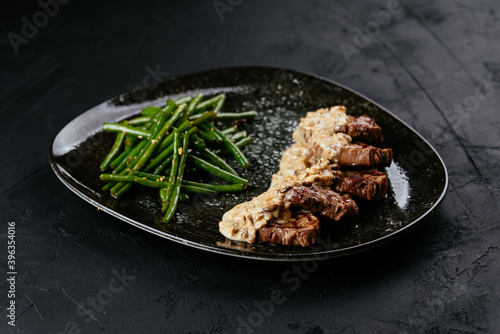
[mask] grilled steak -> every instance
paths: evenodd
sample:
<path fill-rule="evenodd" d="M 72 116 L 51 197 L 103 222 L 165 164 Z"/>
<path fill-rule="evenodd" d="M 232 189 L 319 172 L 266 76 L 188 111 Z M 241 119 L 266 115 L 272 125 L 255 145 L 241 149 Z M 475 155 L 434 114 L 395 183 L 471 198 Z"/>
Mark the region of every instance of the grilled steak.
<path fill-rule="evenodd" d="M 377 170 L 367 170 L 365 171 L 348 171 L 342 174 L 344 176 L 337 177 L 334 181 L 333 189 L 337 192 L 343 194 L 348 194 L 354 197 L 370 200 L 379 200 L 385 198 L 388 190 L 388 181 L 387 177 L 384 173 Z"/>
<path fill-rule="evenodd" d="M 293 135 L 295 143 L 284 152 L 280 164 L 280 170 L 274 174 L 271 186 L 267 191 L 249 201 L 239 204 L 224 214 L 219 225 L 220 232 L 229 239 L 252 243 L 256 240 L 260 241 L 291 246 L 310 246 L 316 242 L 320 232 L 320 221 L 316 216 L 325 216 L 324 222 L 332 227 L 337 226 L 333 221 L 343 224 L 354 223 L 360 215 L 357 203 L 352 199 L 377 200 L 385 198 L 388 190 L 388 177 L 376 168 L 390 166 L 393 156 L 391 148 L 379 148 L 364 143 L 380 144 L 383 140 L 382 128 L 374 120 L 366 115 L 356 117 L 348 115 L 344 106 L 335 106 L 330 108 L 321 108 L 314 112 L 309 112 L 301 120 Z M 355 167 L 350 170 L 346 171 L 344 167 Z"/>
<path fill-rule="evenodd" d="M 340 166 L 351 166 L 372 168 L 382 166 L 390 166 L 392 159 L 392 149 L 389 148 L 385 149 L 379 148 L 362 143 L 357 142 L 347 146 L 339 146 L 337 159 Z"/>
<path fill-rule="evenodd" d="M 300 215 L 284 223 L 269 223 L 259 230 L 259 242 L 267 242 L 289 246 L 299 246 L 306 247 L 311 246 L 316 242 L 316 238 L 319 236 L 320 230 L 320 224 L 319 219 L 309 212 L 308 214 Z"/>
<path fill-rule="evenodd" d="M 354 222 L 359 215 L 358 205 L 347 194 L 341 195 L 329 188 L 319 187 L 314 186 L 310 187 L 303 187 L 295 187 L 288 190 L 285 195 L 285 200 L 296 206 L 322 215 L 338 222 Z"/>
<path fill-rule="evenodd" d="M 373 143 L 381 143 L 383 140 L 383 136 L 381 127 L 376 124 L 374 119 L 371 118 L 365 115 L 359 117 L 349 116 L 349 123 L 345 126 L 341 126 L 336 128 L 336 132 L 341 132 L 346 133 L 351 136 L 353 140 L 366 142 Z"/>

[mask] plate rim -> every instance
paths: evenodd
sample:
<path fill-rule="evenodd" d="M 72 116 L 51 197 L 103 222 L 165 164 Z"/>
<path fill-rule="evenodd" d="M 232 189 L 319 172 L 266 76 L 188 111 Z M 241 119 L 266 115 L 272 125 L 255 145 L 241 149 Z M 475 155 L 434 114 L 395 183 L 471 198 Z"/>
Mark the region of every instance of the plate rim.
<path fill-rule="evenodd" d="M 265 261 L 287 262 L 328 259 L 341 257 L 363 252 L 385 244 L 409 232 L 426 220 L 443 201 L 448 191 L 449 185 L 449 177 L 447 168 L 442 158 L 434 147 L 418 132 L 400 118 L 376 102 L 355 90 L 335 81 L 317 74 L 299 70 L 269 66 L 233 66 L 231 67 L 222 67 L 184 74 L 162 80 L 157 86 L 165 82 L 178 80 L 193 75 L 205 75 L 211 72 L 227 70 L 263 70 L 280 71 L 307 76 L 335 85 L 361 98 L 374 105 L 400 122 L 421 139 L 436 155 L 443 168 L 445 180 L 443 189 L 438 199 L 429 209 L 407 225 L 391 233 L 373 240 L 368 241 L 361 244 L 335 250 L 318 251 L 313 253 L 276 255 L 268 254 L 254 254 L 221 247 L 217 247 L 189 240 L 166 232 L 147 225 L 123 215 L 116 211 L 102 205 L 97 201 L 81 192 L 69 182 L 55 160 L 53 154 L 54 142 L 63 129 L 82 115 L 93 110 L 100 105 L 119 98 L 123 94 L 130 93 L 127 91 L 119 94 L 91 107 L 73 118 L 60 128 L 51 141 L 49 149 L 49 161 L 52 169 L 60 181 L 73 192 L 87 202 L 112 216 L 152 234 L 184 245 L 218 254 L 254 260 Z"/>

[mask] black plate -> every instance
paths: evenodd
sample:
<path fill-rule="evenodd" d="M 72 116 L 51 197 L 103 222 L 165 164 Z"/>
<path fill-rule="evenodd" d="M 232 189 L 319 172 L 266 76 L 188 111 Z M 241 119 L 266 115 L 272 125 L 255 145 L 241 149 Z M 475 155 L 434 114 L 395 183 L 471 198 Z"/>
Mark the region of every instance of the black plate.
<path fill-rule="evenodd" d="M 63 183 L 79 196 L 108 213 L 144 230 L 174 241 L 205 250 L 230 255 L 265 260 L 302 260 L 335 257 L 366 250 L 400 236 L 432 213 L 444 198 L 448 185 L 448 177 L 445 165 L 437 153 L 426 140 L 393 114 L 361 95 L 334 82 L 312 75 L 289 70 L 263 67 L 241 67 L 213 70 L 170 79 L 141 91 L 122 94 L 85 112 L 66 125 L 54 138 L 50 154 L 52 168 Z M 289 247 L 255 243 L 251 245 L 227 241 L 218 231 L 218 224 L 224 212 L 241 202 L 246 201 L 266 190 L 273 174 L 278 168 L 282 151 L 292 143 L 292 132 L 307 111 L 340 104 L 345 105 L 350 115 L 369 114 L 384 130 L 386 146 L 394 150 L 394 163 L 387 170 L 391 184 L 388 199 L 374 204 L 360 203 L 361 217 L 359 225 L 356 229 L 337 228 L 326 231 L 316 248 Z M 137 189 L 117 201 L 101 190 L 102 184 L 99 178 L 99 165 L 114 141 L 114 135 L 101 132 L 102 123 L 117 121 L 138 113 L 146 105 L 162 105 L 167 97 L 174 98 L 193 94 L 200 92 L 206 97 L 223 92 L 228 96 L 223 111 L 257 110 L 259 114 L 257 120 L 248 124 L 246 130 L 253 135 L 253 143 L 243 149 L 252 166 L 240 174 L 251 181 L 246 192 L 238 194 L 223 194 L 216 197 L 195 197 L 190 205 L 182 205 L 171 222 L 166 225 L 158 223 L 162 218 L 157 190 Z"/>

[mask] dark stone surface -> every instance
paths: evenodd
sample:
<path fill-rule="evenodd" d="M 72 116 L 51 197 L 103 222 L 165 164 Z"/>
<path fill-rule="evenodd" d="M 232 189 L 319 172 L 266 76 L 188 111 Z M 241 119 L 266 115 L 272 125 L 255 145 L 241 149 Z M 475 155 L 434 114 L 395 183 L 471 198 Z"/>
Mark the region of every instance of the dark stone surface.
<path fill-rule="evenodd" d="M 61 332 L 84 333 L 211 332 L 372 333 L 500 332 L 500 233 L 498 201 L 499 194 L 500 118 L 496 104 L 500 79 L 499 45 L 500 5 L 493 0 L 468 2 L 406 0 L 401 13 L 390 16 L 390 23 L 380 29 L 347 61 L 339 47 L 342 42 L 355 46 L 357 27 L 373 27 L 371 11 L 386 8 L 389 1 L 243 1 L 225 14 L 222 22 L 210 1 L 184 2 L 72 1 L 62 6 L 16 54 L 6 35 L 10 32 L 21 34 L 24 15 L 29 22 L 42 7 L 34 1 L 1 9 L 0 142 L 2 149 L 0 186 L 2 291 L 6 291 L 7 222 L 16 221 L 17 263 L 17 327 L 7 326 L 7 295 L 1 293 L 0 332 L 55 333 Z M 342 259 L 313 263 L 283 264 L 249 261 L 203 252 L 152 236 L 94 209 L 64 187 L 49 168 L 47 157 L 49 143 L 58 130 L 79 113 L 120 93 L 141 85 L 151 67 L 174 76 L 206 69 L 239 65 L 269 65 L 313 72 L 352 87 L 391 110 L 425 136 L 438 149 L 450 172 L 450 190 L 444 202 L 428 222 L 403 238 L 372 251 Z M 256 305 L 268 301 L 276 288 L 283 291 L 287 300 L 260 314 Z M 115 277 L 117 273 L 131 276 L 122 285 Z M 241 328 L 243 320 L 256 328 Z M 95 298 L 96 310 L 88 303 Z M 469 104 L 461 111 L 460 104 Z"/>

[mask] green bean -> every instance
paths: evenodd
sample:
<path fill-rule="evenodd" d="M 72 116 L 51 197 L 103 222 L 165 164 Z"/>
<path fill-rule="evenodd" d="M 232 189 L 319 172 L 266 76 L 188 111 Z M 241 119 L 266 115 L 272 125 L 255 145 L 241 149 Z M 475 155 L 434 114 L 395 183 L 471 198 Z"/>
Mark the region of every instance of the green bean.
<path fill-rule="evenodd" d="M 181 104 L 190 102 L 193 99 L 189 96 L 185 96 L 185 97 L 180 98 L 174 102 L 177 103 L 175 104 L 179 105 Z"/>
<path fill-rule="evenodd" d="M 173 139 L 173 133 L 182 133 L 190 129 L 190 128 L 199 126 L 199 125 L 204 123 L 215 118 L 216 117 L 216 113 L 212 111 L 210 111 L 203 114 L 197 119 L 194 121 L 185 120 L 180 126 L 165 138 L 164 138 L 162 142 L 158 148 L 158 151 L 162 151 L 166 148 L 172 143 Z"/>
<path fill-rule="evenodd" d="M 138 137 L 133 135 L 127 134 L 125 138 L 125 145 L 129 146 L 130 147 L 135 147 L 133 146 L 137 144 L 136 143 L 142 139 L 144 138 L 142 137 Z M 141 127 L 142 129 L 142 126 Z"/>
<path fill-rule="evenodd" d="M 177 178 L 177 182 L 180 186 L 180 184 L 183 178 L 189 148 L 190 142 L 190 135 L 189 131 L 184 134 L 183 143 L 182 149 L 178 152 L 181 156 L 181 159 Z"/>
<path fill-rule="evenodd" d="M 187 121 L 185 121 L 185 122 L 166 137 L 163 140 L 160 144 L 157 149 L 158 152 L 161 152 L 168 148 L 172 143 L 174 138 L 174 134 L 177 133 L 181 133 L 188 130 L 192 127 L 193 122 Z"/>
<path fill-rule="evenodd" d="M 242 184 L 246 186 L 248 183 L 248 181 L 238 176 L 221 169 L 220 168 L 209 163 L 195 156 L 190 156 L 190 160 L 197 166 L 229 182 Z"/>
<path fill-rule="evenodd" d="M 172 144 L 163 150 L 146 166 L 145 171 L 148 172 L 159 165 L 163 162 L 164 162 L 166 158 L 170 156 L 174 150 L 174 148 Z M 195 134 L 198 130 L 198 128 L 194 127 L 190 129 L 187 132 L 191 135 Z M 171 133 L 172 137 L 179 132 L 173 131 L 175 132 Z"/>
<path fill-rule="evenodd" d="M 216 120 L 222 120 L 220 121 L 229 120 L 252 119 L 254 119 L 257 115 L 258 114 L 254 111 L 244 111 L 246 112 L 234 113 L 218 113 Z"/>
<path fill-rule="evenodd" d="M 205 137 L 210 138 L 207 140 L 209 140 L 214 143 L 221 144 L 223 141 L 224 140 L 213 131 L 213 127 L 211 127 L 206 124 L 201 124 L 200 127 L 200 133 L 203 133 Z"/>
<path fill-rule="evenodd" d="M 238 130 L 236 125 L 234 126 L 232 126 L 227 128 L 223 130 L 221 130 L 221 133 L 227 136 L 231 135 L 237 132 Z"/>
<path fill-rule="evenodd" d="M 132 183 L 125 183 L 117 192 L 113 193 L 113 191 L 111 191 L 112 195 L 113 196 L 117 198 L 121 197 L 124 194 L 132 188 L 134 184 Z M 119 182 L 118 184 L 122 183 L 123 182 Z"/>
<path fill-rule="evenodd" d="M 131 183 L 129 183 L 122 181 L 117 181 L 117 183 L 111 188 L 110 193 L 112 196 L 118 198 L 122 194 L 132 187 Z M 120 174 L 120 176 L 123 176 L 128 174 Z M 126 188 L 123 190 L 121 189 Z"/>
<path fill-rule="evenodd" d="M 140 170 L 145 162 L 144 157 L 150 145 L 154 140 L 150 141 L 148 140 L 144 140 L 138 145 L 143 147 L 139 150 L 126 170 L 120 171 L 122 175 L 125 173 L 129 173 L 133 170 Z M 153 126 L 152 135 L 155 139 L 159 134 L 165 123 L 166 119 L 169 115 L 172 109 L 175 108 L 175 104 L 172 100 L 168 100 L 167 105 L 162 111 L 159 116 L 157 123 Z M 111 189 L 111 196 L 119 197 L 128 191 L 132 186 L 131 184 L 127 184 L 121 181 L 114 185 Z M 116 170 L 115 174 L 119 173 Z"/>
<path fill-rule="evenodd" d="M 204 140 L 211 143 L 216 143 L 216 139 L 211 135 L 205 131 L 200 131 L 199 134 L 200 137 Z"/>
<path fill-rule="evenodd" d="M 125 145 L 131 148 L 135 145 L 136 141 L 140 139 L 131 135 L 126 135 L 125 140 Z"/>
<path fill-rule="evenodd" d="M 138 145 L 134 147 L 122 161 L 113 171 L 114 174 L 117 174 L 121 172 L 127 168 L 127 163 L 131 158 L 133 162 L 133 159 L 136 158 L 139 153 L 144 147 L 147 143 L 148 140 L 144 139 Z"/>
<path fill-rule="evenodd" d="M 115 184 L 116 186 L 116 182 L 109 182 L 105 184 L 102 188 L 103 191 L 109 191 Z"/>
<path fill-rule="evenodd" d="M 222 193 L 237 192 L 241 192 L 247 188 L 247 186 L 243 184 L 232 184 L 228 185 L 212 185 L 212 186 L 214 190 Z"/>
<path fill-rule="evenodd" d="M 215 118 L 217 114 L 213 111 L 210 111 L 203 113 L 200 117 L 193 121 L 192 122 L 192 126 L 196 126 L 197 127 L 201 125 L 214 119 L 216 119 Z M 187 122 L 189 122 L 188 120 Z"/>
<path fill-rule="evenodd" d="M 220 168 L 229 172 L 233 174 L 237 175 L 237 172 L 229 165 L 228 165 L 226 161 L 211 151 L 206 149 L 202 150 L 198 150 L 203 156 Z"/>
<path fill-rule="evenodd" d="M 209 99 L 199 103 L 196 108 L 195 111 L 201 111 L 208 107 L 212 106 L 216 107 L 215 106 L 219 99 L 224 98 L 225 100 L 225 94 L 219 94 Z"/>
<path fill-rule="evenodd" d="M 171 197 L 175 184 L 179 163 L 179 156 L 176 154 L 173 155 L 172 166 L 169 177 L 167 186 L 166 195 L 167 201 L 163 202 L 162 211 L 167 211 Z M 177 153 L 180 147 L 181 135 L 178 133 L 174 133 L 173 151 Z"/>
<path fill-rule="evenodd" d="M 147 141 L 145 145 L 143 150 L 139 151 L 141 152 L 137 154 L 137 160 L 134 164 L 129 170 L 140 170 L 149 158 L 149 155 L 152 154 L 151 145 L 156 145 L 157 143 L 156 137 L 158 136 L 166 121 L 167 114 L 162 114 L 159 119 L 152 131 L 153 135 L 153 139 Z"/>
<path fill-rule="evenodd" d="M 159 194 L 161 201 L 162 206 L 163 204 L 167 199 L 166 196 L 166 188 L 160 188 L 159 190 Z"/>
<path fill-rule="evenodd" d="M 241 149 L 243 147 L 247 145 L 251 142 L 251 137 L 249 137 L 251 136 L 247 137 L 235 143 L 236 146 Z"/>
<path fill-rule="evenodd" d="M 133 158 L 129 165 L 127 169 L 117 170 L 112 173 L 123 175 L 125 175 L 135 170 L 140 170 L 142 166 L 138 163 L 145 163 L 141 160 L 147 150 L 149 146 L 150 142 L 149 140 L 142 140 L 136 148 L 136 153 Z M 152 131 L 152 133 L 156 136 L 162 128 L 165 121 L 169 114 L 169 110 L 173 109 L 175 106 L 175 102 L 174 104 L 170 99 L 167 103 L 169 106 L 165 111 L 160 114 L 159 118 Z M 128 184 L 122 181 L 120 181 L 111 188 L 111 195 L 118 198 L 128 191 L 132 186 L 132 184 Z"/>
<path fill-rule="evenodd" d="M 154 173 L 155 175 L 159 175 L 165 170 L 168 165 L 170 165 L 173 159 L 173 154 L 172 154 L 164 160 L 155 170 Z M 167 174 L 167 171 L 165 171 L 165 174 Z"/>
<path fill-rule="evenodd" d="M 163 109 L 156 107 L 152 107 L 155 112 L 152 116 L 150 116 L 149 120 L 143 124 L 139 126 L 140 129 L 145 130 L 152 130 L 154 126 L 157 122 L 161 114 L 165 112 L 168 112 L 168 109 L 164 108 Z M 125 140 L 125 144 L 128 146 L 132 146 L 140 139 L 134 136 L 128 135 L 127 135 Z"/>
<path fill-rule="evenodd" d="M 193 148 L 197 150 L 202 150 L 206 148 L 206 144 L 204 140 L 197 136 L 199 135 L 195 134 L 191 137 L 190 142 L 191 143 Z"/>
<path fill-rule="evenodd" d="M 126 146 L 123 152 L 116 158 L 111 162 L 110 167 L 113 168 L 113 173 L 117 173 L 118 168 L 123 162 L 123 167 L 119 167 L 123 169 L 126 168 L 126 164 L 129 155 L 133 149 L 131 146 Z M 117 184 L 115 183 L 117 182 L 109 182 L 101 188 L 103 189 L 101 190 L 108 191 Z"/>
<path fill-rule="evenodd" d="M 140 117 L 136 117 L 127 121 L 128 125 L 140 125 L 144 124 L 150 120 L 151 118 L 151 116 L 138 116 Z"/>
<path fill-rule="evenodd" d="M 165 215 L 163 221 L 168 223 L 171 219 L 178 205 L 182 179 L 183 179 L 184 171 L 185 168 L 189 145 L 189 133 L 187 132 L 184 134 L 182 150 L 179 153 L 181 155 L 181 159 L 176 179 L 175 187 L 173 193 L 172 197 L 170 200 L 169 206 Z M 178 152 L 176 151 L 174 154 Z"/>
<path fill-rule="evenodd" d="M 247 145 L 251 142 L 251 137 L 249 136 L 243 139 L 242 139 L 235 143 L 236 146 L 241 149 L 243 147 Z M 226 149 L 218 149 L 220 150 L 216 150 L 214 153 L 220 156 L 223 156 L 229 153 L 230 152 Z"/>
<path fill-rule="evenodd" d="M 157 112 L 151 117 L 149 121 L 141 126 L 142 129 L 145 129 L 153 131 L 155 127 L 159 126 L 158 125 L 158 121 L 162 118 L 166 117 L 167 118 L 170 116 L 175 105 L 172 101 L 168 102 L 168 100 L 166 106 L 162 108 L 154 107 Z M 136 137 L 132 137 L 131 142 L 130 144 L 134 144 L 137 139 Z"/>
<path fill-rule="evenodd" d="M 153 114 L 148 121 L 141 126 L 139 127 L 142 129 L 148 130 L 152 129 L 157 122 L 159 118 L 162 113 L 167 113 L 170 115 L 172 110 L 169 108 L 169 104 L 167 103 L 166 107 L 160 108 L 155 107 L 156 113 Z"/>
<path fill-rule="evenodd" d="M 149 106 L 141 110 L 141 115 L 146 116 L 153 116 L 157 114 L 161 109 L 161 108 L 153 106 Z"/>
<path fill-rule="evenodd" d="M 111 162 L 110 167 L 115 170 L 120 164 L 125 159 L 127 159 L 128 155 L 133 148 L 131 146 L 127 146 L 126 144 L 124 151 L 117 157 Z M 135 136 L 134 138 L 136 138 Z"/>
<path fill-rule="evenodd" d="M 230 151 L 241 166 L 243 169 L 247 169 L 249 166 L 249 162 L 239 148 L 230 140 L 225 136 L 221 134 L 219 130 L 217 128 L 213 128 L 214 132 L 219 134 L 223 138 L 226 148 Z"/>
<path fill-rule="evenodd" d="M 209 195 L 217 195 L 217 191 L 211 189 L 200 187 L 195 186 L 187 185 L 182 184 L 180 189 L 186 192 L 197 193 Z"/>
<path fill-rule="evenodd" d="M 184 192 L 180 192 L 179 196 L 179 200 L 184 203 L 188 203 L 190 200 L 189 196 L 185 193 Z M 159 192 L 160 197 L 162 205 L 165 202 L 166 198 L 166 193 L 165 188 L 161 188 Z"/>
<path fill-rule="evenodd" d="M 154 174 L 143 172 L 136 171 L 132 171 L 131 173 L 134 177 L 135 176 L 142 178 L 147 178 L 148 180 L 155 181 L 162 181 L 167 177 Z"/>
<path fill-rule="evenodd" d="M 127 134 L 141 137 L 145 137 L 147 138 L 151 137 L 151 132 L 146 130 L 144 130 L 134 127 L 121 124 L 117 123 L 104 123 L 103 126 L 103 131 L 114 132 L 124 132 Z"/>
<path fill-rule="evenodd" d="M 162 181 L 160 181 L 150 180 L 145 177 L 139 177 L 131 174 L 127 175 L 104 174 L 100 174 L 100 179 L 104 181 L 132 182 L 140 184 L 144 186 L 156 188 L 162 188 L 166 187 L 167 183 Z"/>
<path fill-rule="evenodd" d="M 224 141 L 225 137 L 217 128 L 218 131 L 215 131 L 216 128 L 212 125 L 210 128 L 210 130 L 217 139 L 217 141 L 221 143 L 221 145 Z"/>
<path fill-rule="evenodd" d="M 224 193 L 225 192 L 240 192 L 247 188 L 246 187 L 246 186 L 242 184 L 219 185 L 215 185 L 211 184 L 201 183 L 190 181 L 184 180 L 182 184 L 184 186 L 191 186 L 208 189 L 215 191 Z"/>
<path fill-rule="evenodd" d="M 193 121 L 199 118 L 204 114 L 201 113 L 197 113 L 199 114 L 194 114 L 189 117 L 189 120 Z"/>
<path fill-rule="evenodd" d="M 247 180 L 237 175 L 236 171 L 223 159 L 216 154 L 232 153 L 242 168 L 248 168 L 248 162 L 239 149 L 250 142 L 251 138 L 247 136 L 246 131 L 238 131 L 237 125 L 221 130 L 214 127 L 214 120 L 230 120 L 251 119 L 256 117 L 256 111 L 237 113 L 220 113 L 226 98 L 225 94 L 220 94 L 204 101 L 200 93 L 193 98 L 186 96 L 174 101 L 169 99 L 163 108 L 153 106 L 142 109 L 141 115 L 120 123 L 103 123 L 103 131 L 119 132 L 112 148 L 100 166 L 103 173 L 100 177 L 102 181 L 109 181 L 102 189 L 110 190 L 112 196 L 119 197 L 126 193 L 136 183 L 149 187 L 158 188 L 162 204 L 162 210 L 165 214 L 163 221 L 168 222 L 172 219 L 180 201 L 189 202 L 189 196 L 184 192 L 191 192 L 214 195 L 220 192 L 241 192 L 249 185 Z M 183 180 L 186 170 L 200 172 L 202 169 L 232 184 L 206 184 Z M 225 149 L 216 151 L 207 149 L 207 145 L 224 143 Z M 193 164 L 188 167 L 186 165 L 187 158 Z M 111 167 L 113 172 L 106 172 Z M 169 174 L 167 178 L 163 173 Z"/>
<path fill-rule="evenodd" d="M 230 139 L 233 143 L 238 141 L 242 139 L 247 137 L 247 132 L 245 131 L 240 131 L 233 135 Z"/>
<path fill-rule="evenodd" d="M 132 149 L 133 148 L 129 146 L 125 146 L 125 150 L 118 156 L 113 160 L 109 166 L 114 169 L 117 167 L 128 154 Z"/>
<path fill-rule="evenodd" d="M 163 124 L 158 132 L 153 132 L 155 135 L 154 139 L 151 141 L 143 155 L 140 158 L 137 164 L 134 168 L 134 170 L 140 170 L 149 159 L 163 138 L 163 135 L 167 134 L 170 129 L 181 114 L 184 109 L 186 105 L 185 104 L 181 104 L 172 115 L 170 119 Z"/>
<path fill-rule="evenodd" d="M 127 189 L 132 187 L 129 183 L 121 181 L 117 181 L 117 183 L 111 188 L 110 193 L 112 196 L 117 198 L 119 197 L 118 193 L 124 188 L 127 188 L 123 191 L 127 191 Z M 128 174 L 119 174 L 122 176 Z"/>
<path fill-rule="evenodd" d="M 192 99 L 187 108 L 185 112 L 181 118 L 180 118 L 176 124 L 178 126 L 184 122 L 184 121 L 189 119 L 189 118 L 193 113 L 197 106 L 201 101 L 203 98 L 203 96 L 199 93 L 194 97 L 196 98 Z"/>
<path fill-rule="evenodd" d="M 119 152 L 124 141 L 125 135 L 123 132 L 117 134 L 115 141 L 111 149 L 102 162 L 100 166 L 100 170 L 104 172 L 105 171 L 109 168 L 111 163 L 119 154 Z"/>
<path fill-rule="evenodd" d="M 214 110 L 217 113 L 219 113 L 223 106 L 225 102 L 226 96 L 225 94 L 221 94 L 221 96 L 218 100 L 215 105 Z"/>
<path fill-rule="evenodd" d="M 126 146 L 123 152 L 115 159 L 113 161 L 110 165 L 113 169 L 112 174 L 118 174 L 127 168 L 147 142 L 147 139 L 143 139 L 137 145 L 133 146 Z"/>

